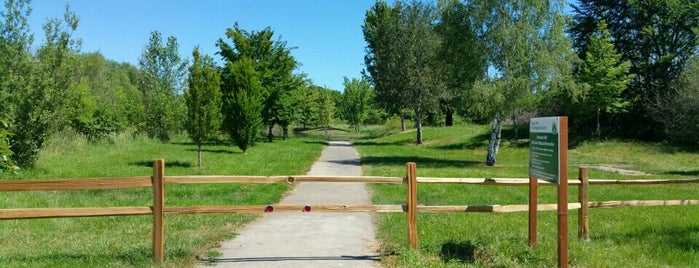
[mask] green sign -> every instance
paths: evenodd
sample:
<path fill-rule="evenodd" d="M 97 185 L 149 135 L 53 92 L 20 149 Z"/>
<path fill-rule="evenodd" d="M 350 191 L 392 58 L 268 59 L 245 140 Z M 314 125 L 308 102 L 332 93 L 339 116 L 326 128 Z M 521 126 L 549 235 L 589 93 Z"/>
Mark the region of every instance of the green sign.
<path fill-rule="evenodd" d="M 560 159 L 560 146 L 559 132 L 560 122 L 559 117 L 548 117 L 544 118 L 532 118 L 530 121 L 530 147 L 529 176 L 535 178 L 545 180 L 554 183 L 559 183 L 560 171 L 559 167 Z"/>

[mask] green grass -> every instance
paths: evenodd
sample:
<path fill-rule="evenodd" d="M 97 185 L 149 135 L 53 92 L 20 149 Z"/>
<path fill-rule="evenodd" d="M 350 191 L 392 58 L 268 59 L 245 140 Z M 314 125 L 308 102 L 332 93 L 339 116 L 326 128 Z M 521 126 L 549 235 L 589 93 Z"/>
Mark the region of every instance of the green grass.
<path fill-rule="evenodd" d="M 383 264 L 393 267 L 550 267 L 556 265 L 556 212 L 540 212 L 538 248 L 532 251 L 527 248 L 527 213 L 500 214 L 484 213 L 423 213 L 418 215 L 419 252 L 408 250 L 405 215 L 401 213 L 381 213 L 377 220 L 378 237 L 382 241 Z M 674 206 L 670 207 L 642 207 L 595 209 L 590 210 L 591 243 L 577 240 L 577 211 L 569 212 L 570 265 L 576 267 L 699 267 L 699 215 L 697 206 Z M 411 132 L 372 138 L 356 139 L 352 142 L 361 153 L 364 175 L 405 176 L 405 162 L 416 162 L 418 176 L 441 177 L 505 177 L 528 178 L 528 140 L 504 141 L 495 167 L 484 166 L 489 130 L 487 126 L 461 125 L 450 128 L 428 128 L 424 130 L 425 145 L 414 145 L 415 133 Z M 694 151 L 662 144 L 616 141 L 579 143 L 569 151 L 569 179 L 576 179 L 578 165 L 604 164 L 651 173 L 650 176 L 633 177 L 590 169 L 591 179 L 664 179 L 691 178 L 699 176 L 699 155 Z M 528 187 L 513 187 L 419 184 L 418 189 L 418 203 L 426 205 L 471 205 L 524 204 L 528 202 Z M 593 185 L 590 190 L 590 201 L 674 199 L 697 199 L 698 185 L 611 186 Z M 403 185 L 372 185 L 373 202 L 377 204 L 405 204 L 405 189 Z M 539 187 L 539 203 L 556 203 L 556 195 L 554 187 Z M 571 203 L 577 201 L 577 187 L 571 187 L 569 194 Z M 506 129 L 503 137 L 512 137 L 512 130 Z M 520 130 L 520 138 L 529 135 Z"/>
<path fill-rule="evenodd" d="M 226 144 L 212 144 L 204 146 L 204 168 L 196 168 L 196 146 L 181 138 L 171 143 L 161 143 L 139 138 L 117 137 L 113 143 L 89 145 L 77 139 L 54 139 L 47 149 L 42 152 L 36 168 L 21 171 L 19 175 L 3 179 L 38 179 L 148 176 L 152 175 L 152 159 L 163 158 L 166 162 L 166 175 L 286 175 L 305 174 L 316 159 L 325 143 L 314 138 L 294 138 L 272 143 L 260 142 L 245 155 L 238 149 Z M 148 216 L 73 218 L 0 221 L 0 267 L 141 267 L 156 266 L 151 259 L 152 218 Z M 201 215 L 168 215 L 165 219 L 165 261 L 163 267 L 193 266 L 195 255 L 210 256 L 220 241 L 235 236 L 235 230 L 256 217 L 248 214 L 205 214 Z M 152 189 L 139 189 L 30 192 L 4 192 L 0 197 L 0 208 L 135 206 L 152 206 Z M 211 184 L 207 185 L 166 185 L 166 206 L 214 205 L 258 205 L 276 203 L 290 186 L 283 184 Z"/>

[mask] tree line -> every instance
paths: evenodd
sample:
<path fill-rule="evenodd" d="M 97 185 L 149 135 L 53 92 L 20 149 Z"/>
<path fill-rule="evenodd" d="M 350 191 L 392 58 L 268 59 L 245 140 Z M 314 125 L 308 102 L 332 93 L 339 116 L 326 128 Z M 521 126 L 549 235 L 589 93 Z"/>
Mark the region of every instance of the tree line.
<path fill-rule="evenodd" d="M 364 76 L 375 88 L 376 102 L 390 114 L 397 114 L 402 118 L 413 116 L 416 121 L 416 143 L 422 143 L 422 122 L 425 117 L 439 117 L 444 119 L 444 125 L 451 126 L 455 114 L 467 121 L 491 124 L 491 135 L 486 163 L 493 166 L 501 138 L 502 124 L 508 123 L 514 126 L 514 139 L 518 139 L 518 130 L 529 117 L 553 115 L 568 116 L 572 135 L 598 139 L 617 137 L 676 142 L 696 146 L 699 142 L 696 134 L 699 129 L 699 112 L 696 100 L 699 93 L 697 89 L 699 2 L 690 0 L 635 1 L 607 1 L 581 0 L 572 5 L 573 15 L 564 14 L 564 1 L 507 0 L 501 1 L 470 0 L 445 0 L 436 2 L 410 1 L 376 2 L 366 13 L 362 28 L 367 45 Z"/>
<path fill-rule="evenodd" d="M 176 36 L 165 37 L 157 31 L 153 31 L 136 66 L 107 59 L 98 52 L 84 53 L 80 51 L 80 41 L 71 36 L 79 24 L 79 16 L 66 5 L 64 19 L 48 19 L 44 25 L 45 42 L 35 49 L 27 19 L 31 12 L 30 0 L 6 0 L 0 15 L 0 122 L 0 171 L 14 170 L 18 167 L 32 167 L 38 158 L 38 154 L 50 136 L 65 130 L 78 132 L 91 141 L 99 141 L 118 133 L 129 131 L 165 142 L 169 141 L 174 134 L 186 133 L 198 147 L 199 154 L 198 163 L 201 167 L 201 146 L 206 142 L 219 139 L 221 133 L 227 134 L 231 141 L 245 152 L 255 143 L 257 135 L 264 130 L 269 141 L 273 140 L 273 130 L 277 125 L 282 131 L 282 138 L 287 138 L 291 123 L 327 127 L 338 114 L 336 106 L 342 99 L 342 93 L 315 85 L 302 74 L 294 73 L 298 65 L 286 43 L 275 39 L 274 33 L 269 27 L 259 31 L 247 31 L 236 25 L 226 30 L 225 37 L 216 42 L 223 65 L 218 66 L 210 55 L 203 55 L 198 48 L 193 48 L 191 61 L 182 57 Z"/>
<path fill-rule="evenodd" d="M 0 17 L 0 171 L 33 166 L 48 137 L 65 130 L 77 131 L 93 142 L 130 130 L 163 141 L 169 141 L 174 134 L 187 134 L 199 148 L 207 141 L 219 139 L 223 133 L 244 152 L 254 145 L 260 132 L 270 141 L 274 141 L 273 128 L 281 129 L 281 138 L 286 138 L 292 124 L 322 126 L 327 131 L 333 119 L 343 119 L 359 133 L 364 122 L 378 123 L 396 115 L 405 131 L 408 118 L 416 124 L 416 143 L 423 143 L 422 125 L 452 125 L 456 121 L 490 123 L 492 129 L 486 162 L 494 165 L 504 124 L 513 125 L 515 138 L 530 116 L 568 115 L 572 134 L 595 139 L 619 137 L 697 145 L 699 126 L 699 66 L 697 29 L 699 25 L 699 2 L 691 0 L 634 1 L 603 1 L 581 0 L 573 4 L 573 15 L 564 14 L 564 1 L 507 0 L 501 1 L 473 0 L 468 1 L 442 0 L 435 2 L 409 1 L 377 2 L 366 12 L 362 28 L 366 44 L 365 67 L 362 78 L 345 78 L 343 93 L 318 86 L 297 71 L 298 64 L 286 42 L 275 37 L 271 27 L 251 32 L 235 25 L 224 32 L 224 37 L 214 42 L 219 50 L 215 55 L 203 55 L 197 47 L 192 50 L 191 59 L 182 58 L 176 37 L 153 31 L 136 66 L 107 59 L 98 52 L 80 52 L 80 41 L 71 36 L 79 24 L 79 18 L 67 5 L 63 19 L 48 19 L 44 25 L 44 42 L 36 47 L 26 19 L 31 12 L 30 0 L 5 0 Z"/>

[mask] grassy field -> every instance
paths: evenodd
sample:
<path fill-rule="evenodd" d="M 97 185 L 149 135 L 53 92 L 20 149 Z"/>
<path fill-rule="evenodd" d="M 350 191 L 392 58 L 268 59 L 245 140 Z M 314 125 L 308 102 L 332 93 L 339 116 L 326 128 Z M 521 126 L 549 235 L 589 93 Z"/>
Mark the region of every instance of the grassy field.
<path fill-rule="evenodd" d="M 152 174 L 152 159 L 164 158 L 166 162 L 166 175 L 282 175 L 305 174 L 319 155 L 325 142 L 314 138 L 294 138 L 272 143 L 260 142 L 245 155 L 235 147 L 225 144 L 204 145 L 203 168 L 196 168 L 196 146 L 181 138 L 171 143 L 161 143 L 139 138 L 117 137 L 112 144 L 88 145 L 78 137 L 64 137 L 53 139 L 47 149 L 42 152 L 37 167 L 3 179 L 31 179 L 148 176 Z M 75 218 L 0 221 L 0 267 L 143 267 L 154 266 L 151 260 L 151 217 L 147 216 Z M 254 219 L 254 215 L 240 214 L 207 214 L 203 215 L 168 215 L 165 219 L 165 261 L 163 267 L 192 266 L 195 255 L 207 256 L 213 253 L 207 250 L 218 242 L 235 235 L 233 230 Z M 134 206 L 152 206 L 151 188 L 140 189 L 1 193 L 0 208 Z M 271 204 L 277 202 L 289 186 L 282 184 L 261 185 L 239 184 L 214 184 L 210 185 L 166 185 L 166 206 Z"/>
<path fill-rule="evenodd" d="M 382 242 L 385 265 L 396 267 L 550 267 L 556 265 L 556 212 L 539 212 L 539 242 L 537 250 L 529 251 L 527 243 L 527 212 L 501 214 L 479 213 L 423 213 L 418 215 L 419 252 L 410 251 L 407 245 L 405 215 L 401 213 L 381 214 L 377 220 L 378 237 Z M 577 240 L 577 217 L 575 211 L 570 211 L 570 265 L 576 267 L 699 267 L 699 206 L 676 206 L 672 207 L 641 207 L 594 209 L 590 211 L 591 243 Z M 425 145 L 414 145 L 415 133 L 411 132 L 368 139 L 356 139 L 352 142 L 360 152 L 365 175 L 405 176 L 405 162 L 416 162 L 418 176 L 443 177 L 505 177 L 528 178 L 528 140 L 505 141 L 501 148 L 496 167 L 484 166 L 489 129 L 485 126 L 462 125 L 450 128 L 427 128 L 424 133 Z M 695 151 L 665 145 L 618 141 L 577 143 L 569 152 L 570 167 L 569 178 L 577 178 L 577 167 L 581 165 L 608 165 L 646 172 L 653 175 L 638 177 L 627 176 L 591 169 L 590 178 L 597 179 L 696 178 L 699 174 L 699 154 Z M 476 186 L 421 184 L 418 188 L 418 203 L 426 205 L 465 205 L 526 204 L 528 200 L 527 187 Z M 590 186 L 590 201 L 674 199 L 697 199 L 699 185 L 683 185 L 657 186 Z M 377 204 L 405 204 L 405 189 L 403 185 L 372 185 L 373 201 Z M 539 203 L 556 203 L 555 187 L 540 187 Z M 574 186 L 569 193 L 571 202 L 576 202 L 577 190 Z M 511 137 L 513 131 L 507 130 L 503 137 Z M 520 132 L 520 136 L 527 137 L 527 133 Z"/>
<path fill-rule="evenodd" d="M 167 144 L 125 136 L 116 137 L 113 143 L 90 145 L 79 138 L 66 135 L 54 139 L 42 154 L 37 167 L 3 179 L 32 179 L 142 176 L 151 174 L 151 160 L 158 158 L 166 158 L 166 175 L 228 174 L 233 175 L 285 175 L 306 173 L 324 145 L 324 133 L 319 128 L 302 132 L 304 137 L 271 143 L 261 142 L 246 155 L 228 144 L 211 144 L 204 147 L 204 168 L 196 168 L 196 146 L 181 138 Z M 401 213 L 378 214 L 377 221 L 384 265 L 395 267 L 550 267 L 556 264 L 556 212 L 541 212 L 539 216 L 539 249 L 532 251 L 527 248 L 527 213 L 490 214 L 486 213 L 426 213 L 418 215 L 419 252 L 408 250 L 406 235 L 405 215 Z M 142 267 L 155 266 L 151 261 L 151 218 L 146 216 L 0 221 L 0 267 Z M 570 214 L 570 264 L 577 267 L 699 267 L 699 215 L 697 206 L 595 209 L 590 211 L 591 243 L 576 240 L 577 223 L 574 210 Z M 379 127 L 364 128 L 361 136 L 342 128 L 331 129 L 329 139 L 351 139 L 361 155 L 365 175 L 404 176 L 406 161 L 417 162 L 419 176 L 444 177 L 528 177 L 528 143 L 526 139 L 503 142 L 496 167 L 486 167 L 484 163 L 489 129 L 485 126 L 461 125 L 450 128 L 426 128 L 424 145 L 414 145 L 415 132 L 399 133 Z M 570 151 L 570 178 L 577 178 L 577 165 L 603 164 L 651 173 L 640 178 L 690 178 L 699 176 L 699 154 L 695 151 L 664 145 L 619 141 L 577 143 Z M 253 219 L 254 215 L 238 214 L 166 215 L 165 267 L 192 266 L 195 255 L 213 256 L 218 242 L 235 235 L 235 230 Z M 114 190 L 2 193 L 0 208 L 54 207 L 151 206 L 151 189 Z M 218 185 L 166 185 L 166 206 L 271 204 L 278 201 L 288 185 Z M 419 188 L 419 203 L 427 205 L 450 205 L 527 204 L 527 188 L 421 184 Z M 699 186 L 689 185 L 668 186 L 591 186 L 590 201 L 669 199 L 697 199 Z M 401 185 L 372 185 L 373 199 L 376 204 L 401 204 L 405 202 L 405 188 Z M 591 169 L 590 177 L 594 179 L 639 179 Z M 554 187 L 540 187 L 540 203 L 554 203 L 556 199 Z M 571 202 L 575 202 L 576 188 L 570 190 Z M 504 136 L 513 135 L 508 129 Z"/>

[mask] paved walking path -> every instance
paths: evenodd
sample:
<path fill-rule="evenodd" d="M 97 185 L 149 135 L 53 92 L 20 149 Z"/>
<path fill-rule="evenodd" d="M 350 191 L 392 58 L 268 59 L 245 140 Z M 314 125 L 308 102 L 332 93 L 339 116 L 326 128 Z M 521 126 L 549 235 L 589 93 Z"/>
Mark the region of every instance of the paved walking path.
<path fill-rule="evenodd" d="M 221 247 L 222 255 L 215 260 L 215 267 L 380 267 L 377 250 L 379 245 L 375 240 L 375 231 L 371 213 L 330 213 L 326 212 L 294 213 L 273 212 L 262 217 L 241 230 L 239 235 L 232 240 L 224 242 Z M 335 204 L 339 205 L 362 204 L 371 204 L 363 183 L 334 183 L 308 182 L 298 184 L 294 189 L 280 204 L 298 204 L 302 205 Z M 308 175 L 326 175 L 353 176 L 362 175 L 357 152 L 346 142 L 330 142 L 323 152 L 320 158 L 312 167 Z"/>

